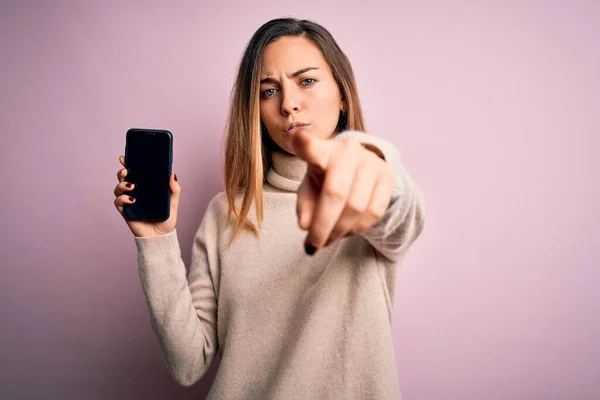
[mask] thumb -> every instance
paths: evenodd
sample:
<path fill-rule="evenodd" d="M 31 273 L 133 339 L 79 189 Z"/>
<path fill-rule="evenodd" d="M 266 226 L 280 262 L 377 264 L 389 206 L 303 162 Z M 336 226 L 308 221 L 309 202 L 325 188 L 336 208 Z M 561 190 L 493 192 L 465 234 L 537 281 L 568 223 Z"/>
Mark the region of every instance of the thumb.
<path fill-rule="evenodd" d="M 171 174 L 169 184 L 171 192 L 171 209 L 173 210 L 177 210 L 179 203 L 181 192 L 181 185 L 178 183 L 176 174 Z"/>
<path fill-rule="evenodd" d="M 316 137 L 302 130 L 300 130 L 292 135 L 292 147 L 296 155 L 297 156 L 310 164 L 315 165 L 324 170 L 325 170 L 329 162 L 330 157 L 333 151 L 334 145 L 332 141 Z"/>

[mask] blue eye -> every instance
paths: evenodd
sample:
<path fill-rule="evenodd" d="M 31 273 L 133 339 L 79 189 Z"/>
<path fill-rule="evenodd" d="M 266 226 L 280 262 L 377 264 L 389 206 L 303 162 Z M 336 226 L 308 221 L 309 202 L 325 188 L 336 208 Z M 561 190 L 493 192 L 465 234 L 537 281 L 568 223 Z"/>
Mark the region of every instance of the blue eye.
<path fill-rule="evenodd" d="M 274 93 L 275 89 L 271 88 L 262 92 L 262 96 L 263 98 L 267 98 L 271 96 Z"/>
<path fill-rule="evenodd" d="M 316 82 L 315 79 L 311 78 L 307 78 L 303 80 L 302 79 L 302 83 L 304 83 L 308 81 L 311 81 L 303 86 L 307 86 L 311 85 Z"/>

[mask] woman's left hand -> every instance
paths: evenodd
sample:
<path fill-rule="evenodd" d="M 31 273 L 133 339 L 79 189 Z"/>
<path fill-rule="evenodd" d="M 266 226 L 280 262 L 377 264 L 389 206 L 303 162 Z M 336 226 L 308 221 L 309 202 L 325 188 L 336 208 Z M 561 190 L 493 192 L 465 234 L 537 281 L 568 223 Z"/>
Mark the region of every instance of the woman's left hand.
<path fill-rule="evenodd" d="M 358 234 L 367 230 L 379 221 L 389 206 L 391 195 L 395 182 L 395 176 L 389 164 L 372 151 L 367 149 L 358 141 L 353 139 L 327 140 L 314 137 L 300 130 L 293 138 L 292 143 L 295 155 L 308 162 L 308 170 L 298 190 L 297 209 L 301 229 L 309 231 L 304 243 L 306 252 L 312 255 L 321 248 L 342 237 Z"/>

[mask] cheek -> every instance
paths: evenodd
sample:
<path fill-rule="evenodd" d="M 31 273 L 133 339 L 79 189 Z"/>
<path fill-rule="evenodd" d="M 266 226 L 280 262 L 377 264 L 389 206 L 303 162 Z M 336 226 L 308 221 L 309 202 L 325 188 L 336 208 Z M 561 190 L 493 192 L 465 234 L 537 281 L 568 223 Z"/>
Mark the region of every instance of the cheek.
<path fill-rule="evenodd" d="M 340 104 L 341 98 L 334 93 L 329 92 L 325 93 L 322 92 L 317 94 L 311 102 L 311 114 L 317 117 L 318 122 L 321 127 L 329 131 L 335 129 L 338 121 L 340 109 Z M 326 133 L 330 135 L 330 132 Z"/>
<path fill-rule="evenodd" d="M 272 112 L 269 108 L 269 107 L 268 103 L 262 103 L 260 106 L 260 118 L 263 123 L 268 126 L 272 123 Z"/>
<path fill-rule="evenodd" d="M 276 129 L 277 121 L 278 117 L 276 113 L 271 104 L 264 104 L 266 105 L 261 105 L 261 109 L 260 116 L 262 122 L 268 130 L 271 135 L 275 133 Z"/>
<path fill-rule="evenodd" d="M 280 118 L 278 113 L 279 111 L 276 105 L 273 105 L 274 102 L 268 102 L 270 103 L 261 104 L 260 113 L 260 117 L 263 124 L 267 130 L 266 132 L 277 145 L 283 148 L 288 151 L 285 141 L 283 131 L 282 133 L 279 129 L 281 122 L 277 120 Z"/>

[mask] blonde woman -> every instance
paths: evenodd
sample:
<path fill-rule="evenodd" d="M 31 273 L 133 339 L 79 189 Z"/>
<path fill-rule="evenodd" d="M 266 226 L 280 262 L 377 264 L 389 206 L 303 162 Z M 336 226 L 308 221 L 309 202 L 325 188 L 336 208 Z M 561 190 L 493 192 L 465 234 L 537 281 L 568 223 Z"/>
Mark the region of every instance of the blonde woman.
<path fill-rule="evenodd" d="M 269 21 L 255 32 L 244 52 L 232 95 L 225 148 L 224 190 L 211 200 L 195 237 L 189 275 L 182 260 L 176 230 L 177 210 L 182 189 L 175 175 L 171 175 L 171 218 L 161 224 L 125 220 L 135 237 L 139 256 L 139 272 L 153 327 L 168 371 L 180 385 L 191 386 L 203 376 L 218 351 L 221 362 L 208 399 L 399 399 L 400 395 L 392 338 L 391 321 L 396 272 L 411 243 L 420 235 L 424 224 L 424 201 L 421 192 L 401 165 L 398 152 L 391 143 L 366 133 L 351 64 L 328 31 L 314 22 L 289 18 Z M 124 168 L 118 174 L 115 204 L 120 213 L 124 204 L 134 201 L 128 194 L 136 182 L 126 182 L 127 172 Z"/>

